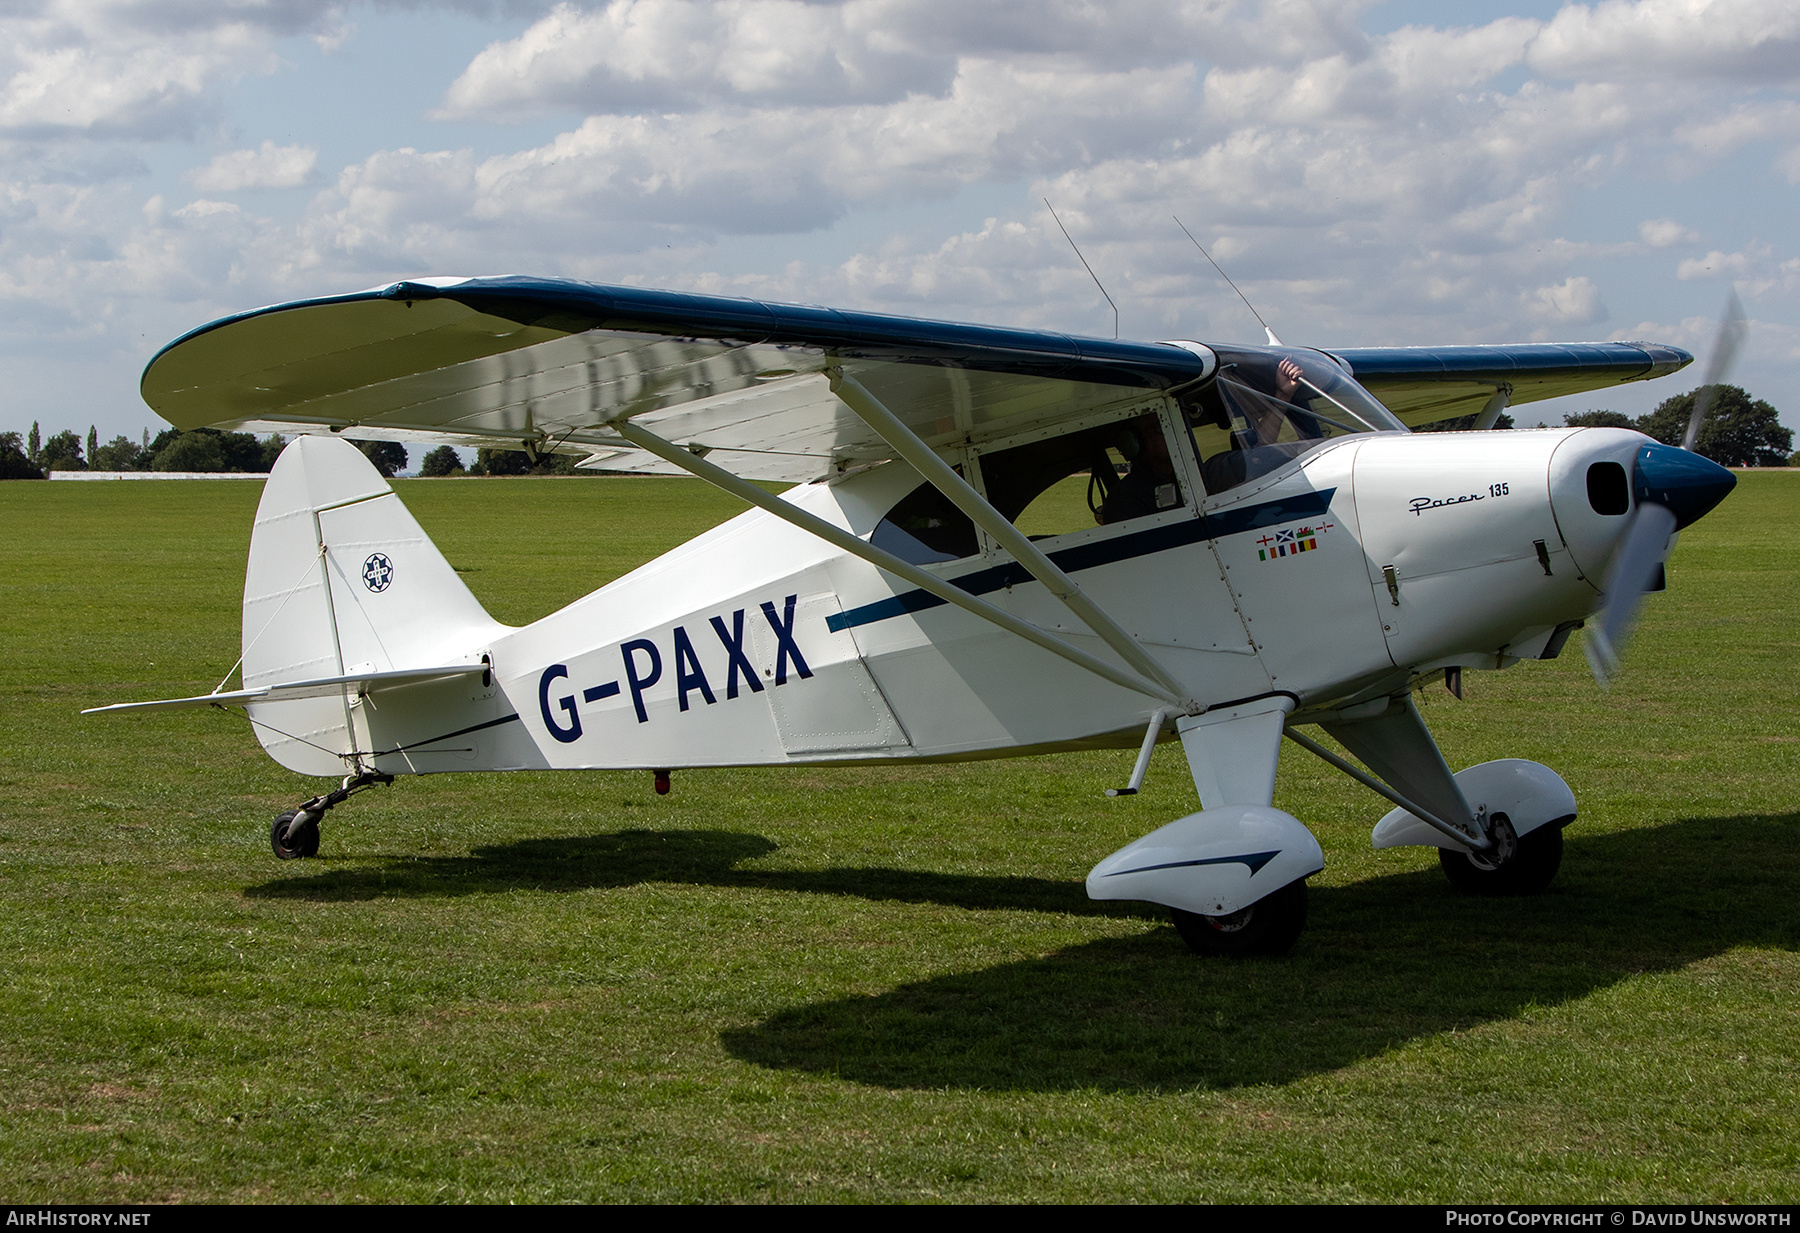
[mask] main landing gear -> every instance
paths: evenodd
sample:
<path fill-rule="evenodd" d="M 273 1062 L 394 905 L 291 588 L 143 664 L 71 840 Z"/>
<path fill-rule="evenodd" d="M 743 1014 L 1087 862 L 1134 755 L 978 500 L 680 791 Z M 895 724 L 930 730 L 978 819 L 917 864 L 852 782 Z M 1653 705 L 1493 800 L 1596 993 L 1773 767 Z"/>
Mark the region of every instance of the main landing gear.
<path fill-rule="evenodd" d="M 1176 929 L 1192 951 L 1203 956 L 1216 957 L 1277 956 L 1286 954 L 1293 948 L 1304 928 L 1307 916 L 1306 879 L 1299 879 L 1235 913 L 1221 916 L 1208 916 L 1175 908 L 1171 909 Z"/>
<path fill-rule="evenodd" d="M 1542 892 L 1558 872 L 1563 848 L 1562 828 L 1576 819 L 1576 801 L 1567 784 L 1550 768 L 1523 759 L 1497 759 L 1452 774 L 1407 692 L 1309 716 L 1366 766 L 1367 771 L 1289 726 L 1296 704 L 1292 694 L 1273 694 L 1178 719 L 1177 727 L 1204 809 L 1153 831 L 1105 858 L 1091 869 L 1085 884 L 1090 899 L 1147 901 L 1169 907 L 1183 941 L 1201 956 L 1283 955 L 1294 946 L 1308 919 L 1306 880 L 1324 867 L 1323 851 L 1303 823 L 1271 804 L 1280 742 L 1289 738 L 1396 805 L 1371 831 L 1373 847 L 1434 846 L 1448 879 L 1461 891 L 1485 895 L 1527 895 Z M 1143 768 L 1168 716 L 1160 709 L 1152 717 L 1129 788 L 1141 788 Z"/>
<path fill-rule="evenodd" d="M 1515 836 L 1506 814 L 1495 814 L 1489 821 L 1499 849 L 1500 860 L 1488 854 L 1439 848 L 1438 853 L 1442 869 L 1453 886 L 1466 893 L 1494 896 L 1536 895 L 1544 891 L 1557 873 L 1563 853 L 1563 825 L 1556 821 L 1540 826 L 1522 837 Z"/>
<path fill-rule="evenodd" d="M 393 782 L 394 775 L 377 772 L 363 772 L 345 778 L 339 789 L 309 799 L 294 809 L 283 812 L 274 819 L 270 832 L 271 847 L 278 859 L 289 860 L 313 857 L 317 854 L 320 841 L 320 823 L 325 813 L 356 793 L 375 786 L 384 786 Z"/>

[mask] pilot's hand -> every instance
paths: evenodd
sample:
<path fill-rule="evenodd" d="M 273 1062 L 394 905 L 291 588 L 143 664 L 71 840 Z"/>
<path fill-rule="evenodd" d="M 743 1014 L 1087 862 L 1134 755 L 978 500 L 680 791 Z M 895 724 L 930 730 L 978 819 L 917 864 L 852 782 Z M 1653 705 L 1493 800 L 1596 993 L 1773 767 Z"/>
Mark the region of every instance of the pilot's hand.
<path fill-rule="evenodd" d="M 1277 372 L 1277 393 L 1284 400 L 1290 400 L 1298 387 L 1302 374 L 1298 364 L 1291 358 L 1284 358 L 1279 364 Z"/>

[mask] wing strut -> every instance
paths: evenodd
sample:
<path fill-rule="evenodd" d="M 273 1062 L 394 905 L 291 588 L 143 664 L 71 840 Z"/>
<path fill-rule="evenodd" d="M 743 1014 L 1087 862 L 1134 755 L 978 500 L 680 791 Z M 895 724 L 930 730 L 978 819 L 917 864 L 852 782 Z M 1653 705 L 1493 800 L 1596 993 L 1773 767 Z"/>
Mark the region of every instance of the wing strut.
<path fill-rule="evenodd" d="M 1443 820 L 1426 808 L 1402 795 L 1318 743 L 1290 728 L 1285 728 L 1284 735 L 1376 793 L 1386 798 L 1461 845 L 1479 852 L 1492 851 L 1496 842 L 1488 836 L 1476 834 Z"/>
<path fill-rule="evenodd" d="M 770 493 L 759 486 L 689 452 L 631 422 L 622 420 L 611 425 L 622 437 L 645 450 L 895 576 L 1031 642 L 1115 684 L 1187 710 L 1192 706 L 1173 690 L 1116 667 L 910 563 Z"/>
<path fill-rule="evenodd" d="M 833 392 L 921 474 L 1007 550 L 1015 560 L 1140 674 L 1158 687 L 1158 695 L 1194 714 L 1201 709 L 1131 635 L 1084 593 L 1076 583 L 911 430 L 853 378 L 834 368 L 828 371 Z"/>

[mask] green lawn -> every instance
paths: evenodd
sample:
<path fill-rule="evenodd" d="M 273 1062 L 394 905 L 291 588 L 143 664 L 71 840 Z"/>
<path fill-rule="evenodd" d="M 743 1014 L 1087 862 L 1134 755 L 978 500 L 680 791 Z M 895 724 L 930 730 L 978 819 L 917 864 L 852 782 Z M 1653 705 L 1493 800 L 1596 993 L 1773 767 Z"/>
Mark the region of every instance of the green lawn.
<path fill-rule="evenodd" d="M 366 794 L 328 817 L 320 859 L 280 865 L 267 849 L 268 818 L 316 788 L 265 759 L 241 716 L 208 712 L 81 719 L 80 707 L 208 690 L 232 662 L 255 483 L 0 484 L 6 653 L 0 661 L 0 945 L 1 1172 L 7 1201 L 309 1200 L 803 1200 L 1788 1201 L 1800 1199 L 1800 728 L 1794 691 L 1800 552 L 1782 530 L 1800 509 L 1800 475 L 1752 473 L 1721 509 L 1686 533 L 1613 691 L 1596 691 L 1580 654 L 1466 678 L 1466 703 L 1430 689 L 1425 711 L 1454 765 L 1521 755 L 1559 768 L 1583 804 L 1560 878 L 1543 898 L 1492 902 L 1453 895 L 1429 852 L 1371 852 L 1367 832 L 1387 804 L 1289 746 L 1275 802 L 1313 826 L 1327 852 L 1308 931 L 1290 958 L 1220 964 L 1189 955 L 1160 911 L 1089 903 L 1080 882 L 1095 859 L 1197 805 L 1177 748 L 1162 748 L 1142 796 L 1104 799 L 1129 770 L 1129 752 L 944 767 L 680 772 L 665 799 L 641 772 L 427 777 Z M 404 481 L 402 495 L 497 618 L 531 620 L 736 511 L 694 480 Z"/>

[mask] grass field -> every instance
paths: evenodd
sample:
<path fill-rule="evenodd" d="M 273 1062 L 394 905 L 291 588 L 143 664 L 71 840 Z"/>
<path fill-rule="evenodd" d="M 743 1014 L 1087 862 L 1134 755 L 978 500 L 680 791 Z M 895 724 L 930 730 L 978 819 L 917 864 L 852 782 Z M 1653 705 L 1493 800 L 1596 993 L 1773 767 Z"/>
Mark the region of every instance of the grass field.
<path fill-rule="evenodd" d="M 1387 804 L 1289 746 L 1275 802 L 1313 826 L 1327 853 L 1307 932 L 1290 958 L 1221 964 L 1191 957 L 1159 911 L 1089 903 L 1080 882 L 1095 859 L 1197 805 L 1177 749 L 1160 750 L 1144 795 L 1104 800 L 1129 769 L 1129 752 L 946 767 L 680 772 L 665 799 L 642 773 L 437 776 L 366 794 L 329 817 L 319 860 L 278 864 L 267 849 L 268 819 L 316 788 L 265 759 L 242 718 L 212 712 L 81 719 L 80 707 L 208 690 L 236 656 L 239 593 L 257 484 L 0 484 L 5 654 L 0 660 L 1 1199 L 18 1202 L 251 1200 L 1788 1201 L 1800 1200 L 1800 724 L 1796 720 L 1800 475 L 1750 474 L 1722 508 L 1685 534 L 1614 691 L 1597 692 L 1580 655 L 1467 677 L 1466 703 L 1429 690 L 1424 709 L 1453 765 L 1515 755 L 1555 765 L 1582 801 L 1560 878 L 1543 898 L 1491 901 L 1453 895 L 1430 853 L 1369 850 L 1368 829 Z M 736 510 L 693 480 L 403 481 L 401 494 L 497 618 L 518 623 L 542 615 Z"/>

